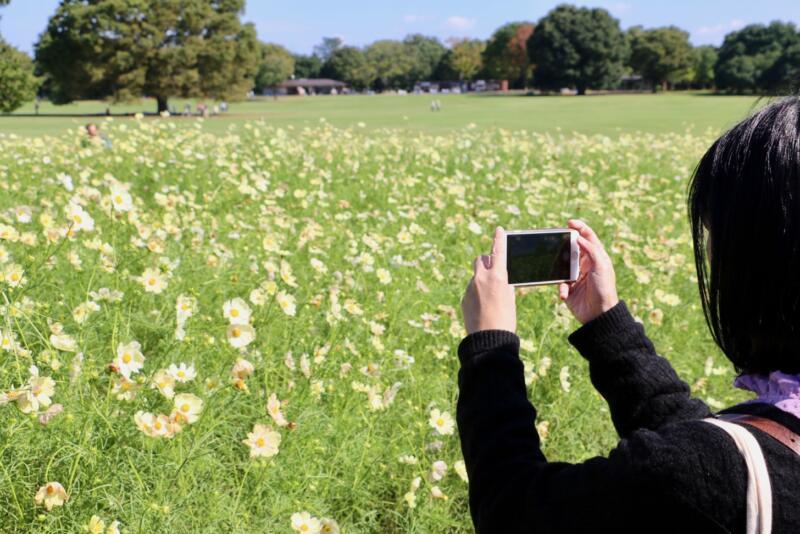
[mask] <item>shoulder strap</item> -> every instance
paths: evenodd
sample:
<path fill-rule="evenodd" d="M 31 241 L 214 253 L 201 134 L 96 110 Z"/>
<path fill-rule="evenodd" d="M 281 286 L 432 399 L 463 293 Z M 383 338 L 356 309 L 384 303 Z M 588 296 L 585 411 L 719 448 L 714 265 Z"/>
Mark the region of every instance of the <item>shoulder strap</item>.
<path fill-rule="evenodd" d="M 718 414 L 718 417 L 726 421 L 745 424 L 752 426 L 766 433 L 800 456 L 800 436 L 782 425 L 770 419 L 752 415 L 736 414 L 730 414 Z"/>
<path fill-rule="evenodd" d="M 746 502 L 747 514 L 746 534 L 770 534 L 772 527 L 772 490 L 765 460 L 760 446 L 751 432 L 741 425 L 719 419 L 707 418 L 705 421 L 725 431 L 733 440 L 744 460 L 748 471 L 748 478 Z"/>

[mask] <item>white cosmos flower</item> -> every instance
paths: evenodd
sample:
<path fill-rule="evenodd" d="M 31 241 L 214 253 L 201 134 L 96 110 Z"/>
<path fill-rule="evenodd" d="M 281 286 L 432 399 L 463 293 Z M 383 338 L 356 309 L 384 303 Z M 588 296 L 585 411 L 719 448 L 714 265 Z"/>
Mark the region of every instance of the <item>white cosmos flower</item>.
<path fill-rule="evenodd" d="M 226 319 L 228 319 L 231 325 L 245 325 L 249 324 L 250 319 L 252 312 L 250 308 L 244 300 L 240 298 L 237 298 L 227 301 L 223 305 L 223 312 Z"/>
<path fill-rule="evenodd" d="M 48 483 L 40 487 L 35 495 L 34 500 L 37 505 L 43 505 L 47 511 L 51 511 L 54 506 L 61 506 L 68 500 L 68 496 L 63 486 L 58 482 L 48 482 Z"/>
<path fill-rule="evenodd" d="M 468 477 L 464 460 L 459 460 L 454 463 L 453 467 L 458 475 L 464 482 L 468 482 Z"/>
<path fill-rule="evenodd" d="M 195 298 L 190 296 L 183 295 L 179 295 L 176 302 L 176 314 L 179 319 L 187 319 L 193 315 L 197 306 L 197 302 Z"/>
<path fill-rule="evenodd" d="M 175 378 L 167 369 L 160 369 L 153 375 L 152 380 L 151 387 L 159 390 L 159 392 L 167 398 L 172 399 L 175 395 L 174 389 L 175 383 Z"/>
<path fill-rule="evenodd" d="M 248 433 L 247 438 L 241 442 L 250 447 L 250 458 L 261 457 L 271 457 L 276 455 L 279 451 L 279 446 L 281 442 L 281 435 L 268 426 L 261 424 L 255 424 L 252 432 Z"/>
<path fill-rule="evenodd" d="M 321 532 L 322 524 L 318 519 L 312 516 L 308 512 L 304 511 L 302 512 L 292 514 L 291 521 L 292 529 L 303 534 L 318 534 Z"/>
<path fill-rule="evenodd" d="M 50 339 L 51 344 L 57 349 L 66 352 L 77 352 L 77 343 L 74 338 L 66 334 L 51 334 Z"/>
<path fill-rule="evenodd" d="M 193 380 L 196 376 L 196 371 L 193 364 L 180 363 L 179 365 L 171 364 L 167 370 L 167 371 L 176 381 L 184 383 Z"/>
<path fill-rule="evenodd" d="M 247 360 L 242 358 L 238 358 L 231 370 L 231 373 L 234 378 L 241 379 L 245 379 L 253 373 L 255 369 L 252 363 Z"/>
<path fill-rule="evenodd" d="M 202 410 L 203 406 L 203 401 L 198 397 L 189 393 L 183 393 L 175 396 L 174 401 L 175 411 L 178 415 L 179 420 L 191 424 L 197 421 Z"/>
<path fill-rule="evenodd" d="M 441 435 L 449 435 L 453 434 L 455 425 L 452 416 L 447 412 L 442 412 L 436 408 L 430 411 L 430 417 L 429 422 L 430 426 L 434 428 L 437 433 Z"/>
<path fill-rule="evenodd" d="M 243 348 L 250 344 L 255 338 L 255 331 L 253 327 L 249 325 L 230 325 L 227 330 L 226 337 L 231 345 L 236 348 Z"/>
<path fill-rule="evenodd" d="M 277 425 L 281 427 L 286 426 L 289 424 L 280 410 L 281 404 L 277 397 L 275 393 L 272 393 L 268 399 L 267 408 L 268 414 L 270 415 Z"/>
<path fill-rule="evenodd" d="M 133 201 L 130 193 L 119 185 L 113 185 L 110 189 L 110 193 L 111 203 L 114 209 L 122 212 L 131 210 L 133 206 Z"/>
<path fill-rule="evenodd" d="M 166 288 L 168 284 L 166 277 L 157 269 L 147 268 L 138 279 L 141 284 L 143 285 L 146 292 L 158 294 L 162 293 Z"/>
<path fill-rule="evenodd" d="M 286 315 L 291 316 L 296 316 L 296 305 L 294 297 L 291 295 L 281 291 L 277 294 L 276 299 L 281 309 Z"/>
<path fill-rule="evenodd" d="M 89 232 L 93 230 L 95 225 L 94 220 L 79 204 L 70 204 L 65 207 L 72 231 L 85 231 Z"/>
<path fill-rule="evenodd" d="M 136 341 L 132 341 L 126 344 L 120 343 L 117 348 L 117 356 L 114 362 L 120 374 L 126 378 L 130 379 L 131 374 L 135 374 L 142 369 L 145 358 L 141 352 L 141 345 Z"/>

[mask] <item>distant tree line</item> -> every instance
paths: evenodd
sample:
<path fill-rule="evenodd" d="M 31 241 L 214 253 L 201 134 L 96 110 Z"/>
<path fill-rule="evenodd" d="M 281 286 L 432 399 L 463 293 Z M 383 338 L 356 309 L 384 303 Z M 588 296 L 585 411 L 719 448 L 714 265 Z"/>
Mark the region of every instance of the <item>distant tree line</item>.
<path fill-rule="evenodd" d="M 262 92 L 290 78 L 326 77 L 341 80 L 356 90 L 408 90 L 421 81 L 505 80 L 515 89 L 535 88 L 551 92 L 570 87 L 582 95 L 589 90 L 620 88 L 621 80 L 641 80 L 655 91 L 677 88 L 701 88 L 740 93 L 771 94 L 794 92 L 800 84 L 800 33 L 793 23 L 752 24 L 727 35 L 720 47 L 690 45 L 688 32 L 674 26 L 655 28 L 632 27 L 625 31 L 605 9 L 559 5 L 538 21 L 519 21 L 500 26 L 488 40 L 450 38 L 445 44 L 437 38 L 414 33 L 401 40 L 382 39 L 364 47 L 349 46 L 337 38 L 325 37 L 309 56 L 293 54 L 278 44 L 258 42 L 253 25 L 240 22 L 245 0 L 62 0 L 35 47 L 34 60 L 0 40 L 0 112 L 13 110 L 39 93 L 58 104 L 91 97 L 124 100 L 146 96 L 156 98 L 158 111 L 167 110 L 169 97 L 242 98 L 251 90 Z"/>
<path fill-rule="evenodd" d="M 508 81 L 511 89 L 537 88 L 545 90 L 572 88 L 581 94 L 590 89 L 611 89 L 619 87 L 622 76 L 639 75 L 653 91 L 677 88 L 713 89 L 729 92 L 768 94 L 795 91 L 800 85 L 800 33 L 793 23 L 774 22 L 768 25 L 754 24 L 728 34 L 721 47 L 691 45 L 688 32 L 674 26 L 655 28 L 632 27 L 625 32 L 607 10 L 560 5 L 536 22 L 521 21 L 503 25 L 486 41 L 471 39 L 449 39 L 445 45 L 435 37 L 413 34 L 402 40 L 381 40 L 361 48 L 345 45 L 339 38 L 324 38 L 311 55 L 294 55 L 280 45 L 271 45 L 271 54 L 262 56 L 263 63 L 282 64 L 281 76 L 256 80 L 257 91 L 276 85 L 281 79 L 327 77 L 344 81 L 357 90 L 411 89 L 416 82 L 488 79 Z M 261 67 L 277 74 L 277 69 Z"/>

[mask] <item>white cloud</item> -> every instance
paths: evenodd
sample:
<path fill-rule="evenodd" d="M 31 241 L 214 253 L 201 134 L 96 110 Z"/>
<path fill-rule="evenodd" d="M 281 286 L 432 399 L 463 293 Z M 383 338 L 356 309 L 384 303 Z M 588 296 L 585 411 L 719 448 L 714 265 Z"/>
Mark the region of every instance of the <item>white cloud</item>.
<path fill-rule="evenodd" d="M 446 28 L 455 30 L 464 31 L 471 29 L 476 25 L 476 19 L 472 19 L 462 16 L 455 15 L 449 17 L 445 20 L 444 25 Z"/>
<path fill-rule="evenodd" d="M 720 36 L 732 31 L 738 30 L 744 27 L 746 25 L 742 20 L 734 19 L 729 22 L 712 26 L 702 26 L 695 31 L 696 35 L 707 36 Z"/>
<path fill-rule="evenodd" d="M 403 16 L 403 21 L 410 24 L 431 21 L 432 17 L 424 15 L 411 14 L 407 14 Z"/>

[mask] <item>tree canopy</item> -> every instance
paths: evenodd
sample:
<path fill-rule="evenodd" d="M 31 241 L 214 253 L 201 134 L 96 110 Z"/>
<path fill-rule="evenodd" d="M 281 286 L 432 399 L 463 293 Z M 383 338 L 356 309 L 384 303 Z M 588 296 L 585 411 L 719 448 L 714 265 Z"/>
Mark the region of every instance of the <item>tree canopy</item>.
<path fill-rule="evenodd" d="M 482 61 L 485 67 L 486 77 L 503 80 L 509 80 L 514 87 L 524 88 L 529 77 L 530 71 L 529 57 L 527 49 L 527 44 L 534 31 L 534 25 L 529 22 L 513 22 L 505 25 L 497 29 L 488 41 L 482 55 Z"/>
<path fill-rule="evenodd" d="M 446 53 L 447 49 L 437 38 L 425 36 L 420 34 L 413 34 L 408 36 L 403 40 L 403 44 L 410 59 L 410 69 L 407 74 L 407 85 L 412 85 L 416 82 L 421 81 L 430 80 L 439 64 Z"/>
<path fill-rule="evenodd" d="M 635 27 L 629 30 L 630 42 L 630 66 L 645 79 L 653 84 L 653 91 L 660 85 L 666 89 L 667 83 L 676 81 L 680 77 L 687 78 L 694 64 L 694 59 L 688 33 L 675 26 L 645 30 L 639 27 Z"/>
<path fill-rule="evenodd" d="M 482 59 L 482 55 L 486 45 L 483 41 L 476 39 L 470 39 L 464 38 L 451 41 L 451 49 L 447 58 L 450 69 L 458 75 L 459 80 L 471 80 L 480 72 L 483 66 Z"/>
<path fill-rule="evenodd" d="M 13 111 L 25 103 L 34 99 L 39 85 L 39 81 L 34 74 L 34 64 L 29 56 L 0 39 L 0 112 L 8 113 Z"/>
<path fill-rule="evenodd" d="M 780 90 L 783 86 L 790 85 L 793 80 L 783 78 L 791 75 L 791 49 L 800 42 L 800 35 L 792 23 L 773 22 L 767 26 L 759 24 L 749 25 L 738 31 L 728 34 L 719 50 L 719 56 L 714 70 L 716 83 L 719 88 L 740 92 L 745 91 L 763 92 Z"/>
<path fill-rule="evenodd" d="M 294 73 L 296 78 L 315 78 L 319 77 L 323 65 L 321 60 L 318 56 L 312 54 L 312 55 L 294 55 L 295 72 Z"/>
<path fill-rule="evenodd" d="M 367 88 L 374 78 L 374 70 L 367 60 L 364 53 L 360 49 L 353 47 L 345 46 L 334 51 L 322 67 L 321 76 L 343 81 L 357 90 Z"/>
<path fill-rule="evenodd" d="M 403 88 L 407 86 L 411 72 L 414 67 L 412 58 L 407 52 L 407 48 L 402 42 L 393 40 L 379 40 L 367 47 L 365 53 L 368 62 L 374 70 L 376 86 L 380 89 L 392 89 Z"/>
<path fill-rule="evenodd" d="M 276 86 L 289 78 L 294 74 L 295 66 L 295 60 L 293 55 L 286 49 L 280 45 L 269 43 L 260 43 L 260 58 L 257 72 L 255 78 L 255 91 L 261 93 L 267 88 Z"/>
<path fill-rule="evenodd" d="M 713 46 L 706 45 L 697 47 L 693 49 L 693 66 L 692 70 L 693 76 L 691 82 L 695 87 L 706 88 L 713 87 L 715 82 L 714 73 L 714 66 L 718 57 L 717 49 Z"/>
<path fill-rule="evenodd" d="M 575 87 L 579 94 L 585 94 L 587 89 L 611 87 L 618 82 L 622 72 L 627 49 L 625 39 L 618 22 L 606 10 L 598 8 L 592 9 L 567 5 L 560 5 L 550 12 L 540 21 L 528 42 L 529 58 L 534 67 L 534 81 L 540 87 L 553 90 L 565 87 Z"/>
<path fill-rule="evenodd" d="M 250 24 L 242 25 L 239 18 L 245 0 L 207 1 L 203 0 L 95 0 L 89 3 L 82 0 L 62 0 L 36 47 L 36 61 L 47 76 L 53 102 L 66 103 L 79 98 L 109 96 L 121 101 L 148 95 L 157 99 L 159 111 L 167 110 L 167 98 L 175 96 L 188 97 L 241 98 L 252 88 L 258 62 L 259 50 L 254 27 Z"/>

